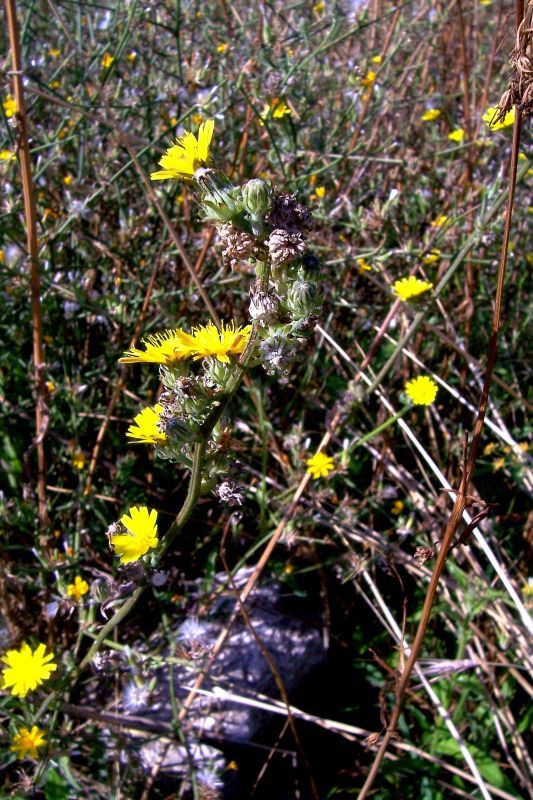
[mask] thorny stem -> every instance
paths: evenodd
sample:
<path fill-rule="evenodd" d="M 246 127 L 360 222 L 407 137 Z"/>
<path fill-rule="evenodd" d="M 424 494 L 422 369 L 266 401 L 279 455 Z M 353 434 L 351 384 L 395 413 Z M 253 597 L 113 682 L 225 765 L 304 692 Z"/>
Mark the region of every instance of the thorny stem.
<path fill-rule="evenodd" d="M 365 800 L 375 780 L 391 739 L 395 733 L 401 712 L 409 679 L 421 650 L 429 621 L 439 581 L 465 507 L 465 498 L 474 470 L 482 432 L 496 357 L 501 315 L 501 310 L 516 182 L 521 126 L 521 109 L 516 106 L 516 116 L 513 131 L 513 139 L 509 179 L 509 188 L 501 254 L 498 274 L 491 334 L 488 351 L 486 372 L 474 430 L 472 444 L 468 458 L 463 467 L 463 471 L 455 502 L 446 527 L 425 598 L 420 621 L 409 656 L 396 688 L 396 702 L 386 731 L 367 778 L 357 800 Z M 517 26 L 521 19 L 517 2 Z"/>
<path fill-rule="evenodd" d="M 43 440 L 48 426 L 47 390 L 45 380 L 45 371 L 40 294 L 40 281 L 38 255 L 37 216 L 35 202 L 27 124 L 22 77 L 22 66 L 19 31 L 16 14 L 16 0 L 6 0 L 6 5 L 13 76 L 14 94 L 17 109 L 16 116 L 19 152 L 26 223 L 27 246 L 30 264 L 30 275 L 33 341 L 33 361 L 36 398 L 35 412 L 36 436 L 29 450 L 36 448 L 37 452 L 38 471 L 37 476 L 38 514 L 41 531 L 48 525 L 48 519 L 46 505 L 46 465 Z"/>

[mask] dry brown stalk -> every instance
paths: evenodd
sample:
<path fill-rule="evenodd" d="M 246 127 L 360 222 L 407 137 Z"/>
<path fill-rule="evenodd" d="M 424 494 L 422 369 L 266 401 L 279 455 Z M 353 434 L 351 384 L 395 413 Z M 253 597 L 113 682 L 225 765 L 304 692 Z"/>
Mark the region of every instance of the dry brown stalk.
<path fill-rule="evenodd" d="M 43 342 L 38 251 L 37 220 L 28 133 L 28 127 L 22 78 L 23 74 L 16 4 L 16 0 L 6 0 L 6 4 L 14 93 L 17 110 L 15 116 L 17 128 L 18 150 L 20 161 L 26 226 L 27 250 L 29 258 L 32 317 L 34 383 L 36 396 L 35 413 L 36 435 L 28 452 L 35 448 L 37 452 L 37 475 L 38 517 L 41 531 L 47 527 L 48 521 L 46 502 L 46 464 L 44 448 L 44 441 L 49 421 L 48 394 L 45 378 L 45 364 Z"/>

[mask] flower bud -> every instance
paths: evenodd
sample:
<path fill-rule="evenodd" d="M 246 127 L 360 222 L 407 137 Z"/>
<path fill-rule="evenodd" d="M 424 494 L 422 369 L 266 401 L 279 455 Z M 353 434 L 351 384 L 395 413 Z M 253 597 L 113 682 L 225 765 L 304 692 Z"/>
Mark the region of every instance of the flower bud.
<path fill-rule="evenodd" d="M 207 377 L 216 385 L 223 388 L 226 384 L 229 375 L 232 367 L 219 361 L 215 358 L 206 358 L 204 360 L 203 367 Z"/>
<path fill-rule="evenodd" d="M 272 207 L 272 191 L 269 182 L 259 179 L 251 179 L 242 187 L 241 194 L 243 207 L 246 212 L 256 218 L 262 218 L 266 216 Z"/>
<path fill-rule="evenodd" d="M 321 269 L 321 262 L 314 254 L 305 254 L 298 264 L 298 276 L 302 281 L 311 280 L 317 280 Z"/>
<path fill-rule="evenodd" d="M 322 303 L 322 299 L 315 284 L 308 281 L 297 280 L 291 286 L 288 293 L 287 304 L 290 312 L 297 317 L 308 317 L 314 315 L 320 308 Z"/>

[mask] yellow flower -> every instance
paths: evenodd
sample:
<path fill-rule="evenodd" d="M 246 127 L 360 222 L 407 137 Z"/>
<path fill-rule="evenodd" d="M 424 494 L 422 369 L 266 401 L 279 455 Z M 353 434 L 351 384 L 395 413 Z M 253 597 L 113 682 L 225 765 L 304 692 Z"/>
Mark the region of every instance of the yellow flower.
<path fill-rule="evenodd" d="M 448 133 L 448 139 L 454 142 L 461 143 L 463 142 L 465 134 L 464 128 L 458 128 Z"/>
<path fill-rule="evenodd" d="M 498 448 L 498 444 L 495 442 L 490 442 L 484 447 L 483 452 L 484 455 L 490 455 Z"/>
<path fill-rule="evenodd" d="M 72 182 L 73 178 L 72 175 L 68 174 L 63 179 L 63 183 L 67 186 L 69 186 Z"/>
<path fill-rule="evenodd" d="M 382 62 L 382 56 L 380 55 L 376 55 L 372 57 L 372 61 L 377 64 L 381 64 Z"/>
<path fill-rule="evenodd" d="M 85 456 L 83 452 L 77 450 L 72 456 L 71 460 L 72 466 L 76 469 L 81 471 L 85 465 Z"/>
<path fill-rule="evenodd" d="M 402 301 L 406 301 L 419 295 L 429 290 L 433 287 L 433 284 L 415 277 L 416 276 L 409 276 L 396 281 L 393 285 L 393 291 Z"/>
<path fill-rule="evenodd" d="M 361 257 L 360 257 L 356 259 L 359 268 L 359 272 L 372 271 L 372 266 L 367 262 L 365 258 Z"/>
<path fill-rule="evenodd" d="M 493 121 L 499 111 L 499 107 L 489 107 L 483 115 L 482 119 L 487 124 L 491 131 L 496 131 L 513 125 L 515 120 L 515 109 L 514 107 L 506 113 L 503 119 L 498 121 Z"/>
<path fill-rule="evenodd" d="M 101 60 L 101 65 L 104 69 L 108 69 L 113 63 L 115 59 L 115 58 L 108 53 L 105 53 Z"/>
<path fill-rule="evenodd" d="M 12 95 L 8 94 L 6 98 L 3 102 L 3 107 L 6 117 L 9 118 L 13 117 L 17 111 L 17 105 L 15 100 Z"/>
<path fill-rule="evenodd" d="M 292 113 L 290 108 L 282 98 L 274 98 L 271 103 L 265 105 L 261 116 L 263 120 L 269 117 L 275 119 L 279 119 Z"/>
<path fill-rule="evenodd" d="M 361 79 L 361 84 L 366 87 L 367 87 L 371 86 L 374 82 L 376 78 L 376 72 L 372 70 L 369 70 L 365 77 Z"/>
<path fill-rule="evenodd" d="M 321 199 L 325 196 L 326 190 L 327 189 L 323 186 L 319 186 L 315 188 L 315 193 L 318 198 Z"/>
<path fill-rule="evenodd" d="M 421 121 L 428 122 L 433 121 L 439 118 L 442 113 L 440 109 L 427 109 L 424 113 L 420 118 Z"/>
<path fill-rule="evenodd" d="M 437 248 L 433 248 L 432 250 L 423 257 L 423 263 L 426 265 L 430 265 L 436 263 L 439 259 L 441 255 L 441 251 Z"/>
<path fill-rule="evenodd" d="M 129 509 L 130 517 L 126 514 L 121 517 L 120 521 L 128 532 L 123 534 L 114 534 L 110 536 L 110 543 L 114 547 L 116 555 L 120 556 L 120 563 L 124 564 L 139 560 L 143 556 L 152 548 L 156 547 L 159 543 L 157 535 L 157 511 L 148 509 L 145 505 L 140 507 L 133 507 Z"/>
<path fill-rule="evenodd" d="M 60 49 L 56 48 L 50 48 L 48 52 L 49 55 L 53 58 L 58 58 L 61 52 Z"/>
<path fill-rule="evenodd" d="M 10 161 L 15 159 L 16 158 L 15 153 L 7 149 L 4 149 L 0 150 L 0 161 Z"/>
<path fill-rule="evenodd" d="M 128 61 L 130 61 L 130 63 L 134 63 L 135 62 L 137 58 L 137 54 L 135 51 L 131 51 L 127 56 Z"/>
<path fill-rule="evenodd" d="M 165 433 L 159 430 L 158 425 L 163 408 L 159 403 L 154 406 L 145 408 L 138 414 L 134 418 L 133 424 L 129 427 L 126 435 L 140 443 L 157 444 L 161 444 L 165 442 L 167 437 Z"/>
<path fill-rule="evenodd" d="M 73 583 L 68 585 L 67 590 L 67 595 L 73 598 L 78 602 L 84 594 L 85 595 L 89 590 L 89 584 L 83 579 L 79 576 L 76 576 Z"/>
<path fill-rule="evenodd" d="M 174 178 L 192 179 L 196 170 L 208 162 L 209 150 L 214 128 L 214 120 L 207 120 L 200 125 L 198 132 L 198 139 L 193 133 L 186 131 L 177 139 L 176 143 L 169 149 L 159 162 L 162 170 L 151 174 L 151 180 L 162 180 Z"/>
<path fill-rule="evenodd" d="M 334 469 L 334 462 L 332 458 L 320 452 L 307 459 L 306 464 L 307 468 L 306 472 L 314 478 L 325 477 Z"/>
<path fill-rule="evenodd" d="M 217 47 L 217 52 L 224 54 L 229 48 L 229 44 L 227 43 L 220 43 Z"/>
<path fill-rule="evenodd" d="M 207 357 L 215 357 L 219 362 L 229 363 L 231 355 L 238 355 L 244 351 L 252 329 L 252 325 L 235 327 L 235 323 L 221 324 L 220 332 L 211 321 L 207 326 L 200 326 L 193 329 L 194 343 L 193 347 L 195 360 Z"/>
<path fill-rule="evenodd" d="M 46 381 L 46 387 L 49 394 L 53 394 L 56 390 L 56 385 L 54 381 L 50 379 L 51 380 Z"/>
<path fill-rule="evenodd" d="M 0 659 L 7 665 L 2 674 L 3 682 L 2 689 L 13 687 L 10 694 L 23 698 L 31 691 L 35 689 L 42 683 L 50 678 L 50 674 L 57 669 L 57 665 L 52 661 L 54 654 L 45 655 L 45 644 L 39 644 L 34 653 L 27 643 L 23 643 L 20 650 L 10 650 Z"/>
<path fill-rule="evenodd" d="M 38 758 L 38 748 L 45 746 L 44 731 L 33 725 L 30 731 L 28 728 L 21 728 L 13 738 L 10 750 L 16 753 L 18 758 L 22 759 L 28 756 L 31 758 Z"/>
<path fill-rule="evenodd" d="M 391 512 L 393 515 L 398 516 L 403 511 L 404 505 L 403 501 L 399 499 L 394 502 L 392 507 Z"/>
<path fill-rule="evenodd" d="M 144 351 L 134 347 L 125 353 L 123 357 L 118 360 L 122 363 L 134 363 L 139 361 L 144 362 L 161 364 L 170 366 L 189 357 L 194 342 L 193 337 L 178 329 L 148 335 L 142 342 L 146 347 Z"/>
<path fill-rule="evenodd" d="M 313 7 L 313 12 L 319 14 L 323 11 L 324 11 L 326 7 L 326 2 L 325 4 L 324 0 L 319 0 Z"/>
<path fill-rule="evenodd" d="M 438 227 L 442 227 L 447 222 L 448 218 L 446 215 L 443 214 L 441 215 L 431 222 L 431 227 L 438 228 Z"/>
<path fill-rule="evenodd" d="M 431 405 L 435 400 L 437 394 L 438 388 L 437 384 L 430 378 L 426 376 L 420 376 L 405 383 L 405 390 L 407 395 L 415 405 Z"/>
<path fill-rule="evenodd" d="M 493 472 L 496 472 L 504 468 L 506 462 L 505 457 L 500 457 L 493 462 L 492 466 Z"/>

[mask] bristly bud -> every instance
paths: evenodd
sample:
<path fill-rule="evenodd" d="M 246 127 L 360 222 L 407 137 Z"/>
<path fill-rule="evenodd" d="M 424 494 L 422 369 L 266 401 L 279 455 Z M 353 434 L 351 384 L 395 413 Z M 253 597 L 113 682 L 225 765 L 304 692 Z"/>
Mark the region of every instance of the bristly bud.
<path fill-rule="evenodd" d="M 250 289 L 250 299 L 249 312 L 251 320 L 259 320 L 263 322 L 270 322 L 276 319 L 280 301 L 278 296 L 272 292 L 266 292 L 262 291 L 254 284 Z"/>
<path fill-rule="evenodd" d="M 321 263 L 317 256 L 309 253 L 303 256 L 303 257 L 298 263 L 298 277 L 302 280 L 308 280 L 315 281 L 319 278 L 321 270 Z"/>
<path fill-rule="evenodd" d="M 216 487 L 216 492 L 220 500 L 230 506 L 241 506 L 244 500 L 244 488 L 237 481 L 232 478 L 228 478 Z"/>
<path fill-rule="evenodd" d="M 297 280 L 291 286 L 288 293 L 287 302 L 288 309 L 295 317 L 302 318 L 312 316 L 318 312 L 322 303 L 322 299 L 315 283 Z"/>
<path fill-rule="evenodd" d="M 306 243 L 303 234 L 295 231 L 291 232 L 285 229 L 277 228 L 270 235 L 267 244 L 272 263 L 278 265 L 292 261 L 304 254 L 306 247 Z"/>
<path fill-rule="evenodd" d="M 225 386 L 231 371 L 231 365 L 224 364 L 215 358 L 210 357 L 203 360 L 203 367 L 207 380 L 224 389 Z"/>
<path fill-rule="evenodd" d="M 243 186 L 241 191 L 242 205 L 246 212 L 256 219 L 264 218 L 272 208 L 273 200 L 270 182 L 259 179 L 251 179 Z"/>

